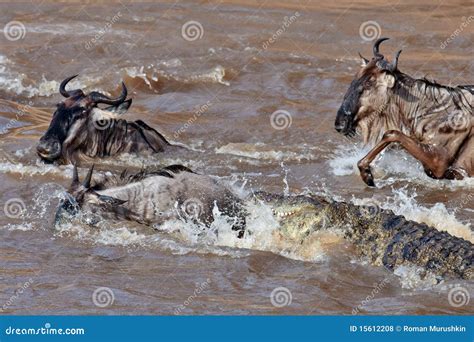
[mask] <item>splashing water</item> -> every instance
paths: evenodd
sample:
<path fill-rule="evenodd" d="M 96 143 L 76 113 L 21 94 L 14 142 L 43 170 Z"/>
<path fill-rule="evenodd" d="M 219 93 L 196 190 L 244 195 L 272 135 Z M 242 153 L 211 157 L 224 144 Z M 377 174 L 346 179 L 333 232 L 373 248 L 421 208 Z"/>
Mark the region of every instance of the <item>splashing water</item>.
<path fill-rule="evenodd" d="M 452 189 L 459 188 L 474 189 L 474 178 L 468 178 L 461 180 L 436 180 L 427 176 L 423 169 L 422 164 L 404 151 L 393 149 L 387 149 L 371 164 L 378 189 L 392 185 L 396 182 L 405 182 L 417 184 L 434 188 L 445 188 Z M 362 147 L 358 145 L 353 145 L 349 147 L 340 147 L 334 153 L 332 159 L 329 160 L 329 165 L 333 174 L 337 176 L 359 175 L 359 171 L 357 167 L 357 162 L 365 156 L 370 151 L 370 147 Z"/>

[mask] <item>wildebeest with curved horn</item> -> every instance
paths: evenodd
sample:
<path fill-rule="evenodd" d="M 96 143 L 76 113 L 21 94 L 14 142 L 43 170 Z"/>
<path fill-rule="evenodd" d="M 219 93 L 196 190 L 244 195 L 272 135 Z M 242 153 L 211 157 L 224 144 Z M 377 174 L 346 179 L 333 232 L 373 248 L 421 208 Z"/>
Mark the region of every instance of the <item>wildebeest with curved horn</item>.
<path fill-rule="evenodd" d="M 456 86 L 457 87 L 446 86 L 424 79 L 416 79 L 398 70 L 398 61 L 401 51 L 397 51 L 391 63 L 379 52 L 379 45 L 389 38 L 379 38 L 373 46 L 373 57 L 370 61 L 361 56 L 363 60 L 363 65 L 348 89 L 337 113 L 335 124 L 336 130 L 348 136 L 353 136 L 358 128 L 361 132 L 365 143 L 375 144 L 374 148 L 357 164 L 362 178 L 368 186 L 375 186 L 370 167 L 371 162 L 391 143 L 398 143 L 409 153 L 422 163 L 428 176 L 438 179 L 460 179 L 474 175 L 474 85 Z"/>
<path fill-rule="evenodd" d="M 37 153 L 45 161 L 64 163 L 78 162 L 83 159 L 100 158 L 116 155 L 120 153 L 147 153 L 162 152 L 172 145 L 158 132 L 140 120 L 132 122 L 118 118 L 120 114 L 126 112 L 132 103 L 131 99 L 127 100 L 127 89 L 123 81 L 121 94 L 116 98 L 111 98 L 98 92 L 94 91 L 86 95 L 81 89 L 71 90 L 66 90 L 66 85 L 78 75 L 64 79 L 60 85 L 60 92 L 66 99 L 57 105 L 57 109 L 54 113 L 49 127 L 37 145 Z M 97 106 L 104 103 L 110 106 L 102 109 Z"/>

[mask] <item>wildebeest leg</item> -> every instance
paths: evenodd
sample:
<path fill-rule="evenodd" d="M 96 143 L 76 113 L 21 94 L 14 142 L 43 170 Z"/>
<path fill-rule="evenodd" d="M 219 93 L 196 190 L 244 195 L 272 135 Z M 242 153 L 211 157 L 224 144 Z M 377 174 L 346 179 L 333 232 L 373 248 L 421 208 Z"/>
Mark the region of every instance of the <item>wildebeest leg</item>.
<path fill-rule="evenodd" d="M 395 142 L 400 144 L 405 150 L 422 163 L 425 169 L 425 171 L 430 177 L 437 178 L 443 178 L 446 171 L 449 165 L 449 161 L 443 151 L 433 146 L 422 144 L 401 132 L 394 130 L 390 130 L 385 133 L 381 141 L 362 159 L 358 163 L 358 167 L 362 178 L 365 183 L 370 186 L 375 186 L 373 176 L 370 167 L 371 162 L 389 145 Z"/>

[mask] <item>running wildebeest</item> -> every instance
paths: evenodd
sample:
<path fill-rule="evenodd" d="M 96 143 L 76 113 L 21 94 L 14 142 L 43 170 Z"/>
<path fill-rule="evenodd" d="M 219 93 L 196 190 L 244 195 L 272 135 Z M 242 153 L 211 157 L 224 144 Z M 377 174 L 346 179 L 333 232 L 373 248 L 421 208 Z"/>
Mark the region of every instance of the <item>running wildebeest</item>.
<path fill-rule="evenodd" d="M 46 133 L 42 136 L 37 147 L 37 153 L 43 160 L 51 162 L 56 161 L 60 163 L 74 163 L 84 160 L 112 156 L 122 153 L 152 153 L 161 152 L 172 146 L 161 134 L 140 120 L 131 122 L 119 118 L 119 115 L 125 113 L 132 103 L 131 99 L 127 100 L 127 90 L 125 85 L 122 81 L 122 93 L 115 99 L 94 91 L 87 95 L 80 89 L 70 90 L 65 89 L 68 82 L 78 75 L 64 79 L 60 85 L 60 93 L 67 99 L 58 104 Z M 110 106 L 102 109 L 97 106 L 101 104 L 107 104 Z"/>
<path fill-rule="evenodd" d="M 436 179 L 461 179 L 474 176 L 474 85 L 468 85 L 452 87 L 443 85 L 424 79 L 416 79 L 398 70 L 398 61 L 401 50 L 396 53 L 392 62 L 387 61 L 379 51 L 380 44 L 389 38 L 379 38 L 373 46 L 373 57 L 370 61 L 361 56 L 363 60 L 363 66 L 349 87 L 339 108 L 335 122 L 335 129 L 347 136 L 355 135 L 357 129 L 361 132 L 365 143 L 375 144 L 372 150 L 358 162 L 361 177 L 368 186 L 375 186 L 370 166 L 371 162 L 391 143 L 398 143 L 409 153 L 421 162 L 427 175 Z"/>

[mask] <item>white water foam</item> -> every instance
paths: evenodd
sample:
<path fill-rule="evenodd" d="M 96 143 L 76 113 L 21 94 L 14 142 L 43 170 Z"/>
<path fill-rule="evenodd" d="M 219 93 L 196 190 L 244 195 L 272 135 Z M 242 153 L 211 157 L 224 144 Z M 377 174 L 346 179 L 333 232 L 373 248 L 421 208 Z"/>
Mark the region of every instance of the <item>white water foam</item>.
<path fill-rule="evenodd" d="M 454 189 L 459 188 L 474 189 L 474 179 L 473 177 L 462 180 L 436 180 L 427 176 L 423 169 L 422 164 L 403 150 L 390 149 L 383 152 L 371 165 L 377 187 L 381 188 L 389 186 L 397 182 L 405 182 L 419 184 L 433 188 L 443 188 Z M 352 145 L 350 146 L 337 149 L 329 163 L 332 173 L 337 176 L 359 175 L 359 171 L 357 167 L 357 162 L 365 156 L 369 152 L 369 148 L 358 145 Z"/>
<path fill-rule="evenodd" d="M 58 166 L 51 164 L 45 164 L 38 160 L 37 159 L 36 164 L 32 165 L 26 165 L 19 162 L 13 163 L 9 161 L 0 162 L 0 172 L 5 173 L 14 173 L 19 174 L 22 176 L 28 176 L 41 175 L 52 174 L 59 175 L 63 177 L 68 178 L 72 177 L 72 165 L 64 166 Z"/>
<path fill-rule="evenodd" d="M 188 73 L 186 74 L 181 71 L 165 71 L 159 68 L 160 65 L 167 68 L 176 68 L 182 65 L 182 62 L 178 59 L 172 59 L 172 60 L 160 62 L 157 66 L 153 64 L 145 66 L 133 66 L 124 68 L 123 70 L 129 77 L 142 79 L 149 88 L 153 90 L 153 87 L 151 81 L 158 82 L 159 79 L 171 80 L 185 84 L 208 83 L 216 83 L 228 86 L 231 84 L 224 80 L 226 73 L 225 67 L 218 65 L 205 72 L 195 73 Z"/>
<path fill-rule="evenodd" d="M 290 160 L 295 161 L 309 160 L 316 159 L 316 155 L 311 151 L 315 151 L 318 149 L 306 147 L 301 151 L 295 152 L 288 149 L 285 151 L 280 148 L 273 148 L 263 143 L 230 143 L 215 149 L 215 153 L 220 154 L 227 154 L 250 158 L 264 160 L 269 160 L 286 161 Z"/>
<path fill-rule="evenodd" d="M 399 277 L 400 283 L 402 288 L 407 289 L 415 289 L 419 290 L 424 289 L 431 289 L 438 284 L 440 279 L 431 273 L 427 272 L 423 268 L 415 266 L 410 265 L 410 266 L 403 265 L 396 268 L 395 267 L 394 274 Z"/>
<path fill-rule="evenodd" d="M 417 194 L 414 192 L 410 194 L 406 189 L 393 190 L 393 196 L 388 197 L 382 202 L 378 201 L 374 198 L 370 199 L 359 199 L 353 198 L 352 203 L 360 205 L 366 205 L 368 200 L 372 204 L 378 205 L 380 208 L 392 210 L 396 215 L 402 215 L 407 219 L 426 224 L 435 228 L 441 231 L 446 231 L 452 235 L 462 238 L 474 243 L 474 232 L 472 231 L 470 223 L 463 223 L 456 218 L 454 211 L 448 210 L 443 203 L 437 203 L 430 207 L 423 206 L 416 201 Z"/>
<path fill-rule="evenodd" d="M 60 81 L 52 80 L 48 80 L 43 74 L 40 81 L 30 80 L 27 75 L 15 70 L 15 65 L 7 58 L 3 55 L 0 55 L 0 88 L 5 91 L 18 95 L 23 95 L 29 98 L 36 96 L 43 96 L 48 97 L 58 93 Z M 76 89 L 90 87 L 98 83 L 100 79 L 99 77 L 92 77 L 87 75 L 83 75 L 79 78 L 75 79 L 70 82 L 70 87 Z M 98 90 L 104 92 L 103 90 L 96 88 L 90 90 Z"/>

